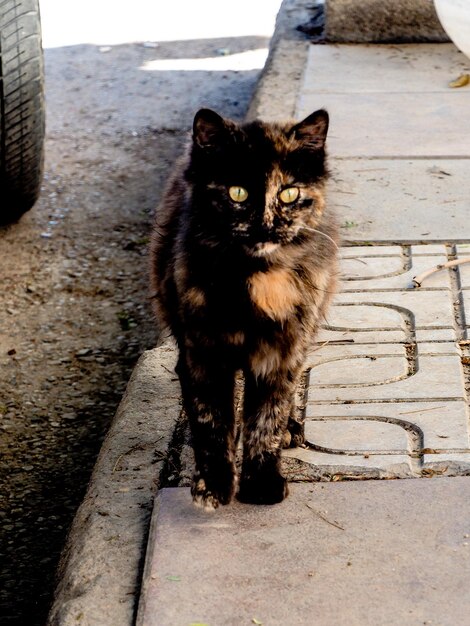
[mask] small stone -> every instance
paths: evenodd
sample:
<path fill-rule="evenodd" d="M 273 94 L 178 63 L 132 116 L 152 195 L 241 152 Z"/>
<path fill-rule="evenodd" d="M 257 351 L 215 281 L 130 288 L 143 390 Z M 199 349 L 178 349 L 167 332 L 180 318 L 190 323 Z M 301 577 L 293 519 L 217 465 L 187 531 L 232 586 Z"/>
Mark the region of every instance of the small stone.
<path fill-rule="evenodd" d="M 83 348 L 75 353 L 75 356 L 79 358 L 82 357 L 90 355 L 92 353 L 92 349 L 90 348 Z"/>

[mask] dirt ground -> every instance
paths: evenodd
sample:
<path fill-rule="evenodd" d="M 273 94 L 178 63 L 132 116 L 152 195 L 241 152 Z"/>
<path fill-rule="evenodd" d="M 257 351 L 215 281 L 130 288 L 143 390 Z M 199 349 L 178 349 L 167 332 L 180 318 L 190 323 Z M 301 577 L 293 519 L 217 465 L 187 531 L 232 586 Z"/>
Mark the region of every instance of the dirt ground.
<path fill-rule="evenodd" d="M 0 621 L 2 625 L 41 626 L 45 619 L 54 585 L 54 571 L 70 523 L 83 495 L 100 446 L 135 363 L 142 351 L 155 345 L 157 335 L 147 296 L 147 246 L 151 220 L 172 163 L 184 145 L 193 114 L 201 106 L 209 106 L 234 119 L 243 119 L 258 76 L 258 71 L 144 71 L 145 63 L 157 59 L 215 57 L 267 46 L 267 41 L 253 36 L 235 39 L 127 45 L 111 47 L 74 46 L 46 51 L 48 123 L 45 176 L 40 202 L 20 222 L 0 230 L 1 285 L 0 302 Z"/>

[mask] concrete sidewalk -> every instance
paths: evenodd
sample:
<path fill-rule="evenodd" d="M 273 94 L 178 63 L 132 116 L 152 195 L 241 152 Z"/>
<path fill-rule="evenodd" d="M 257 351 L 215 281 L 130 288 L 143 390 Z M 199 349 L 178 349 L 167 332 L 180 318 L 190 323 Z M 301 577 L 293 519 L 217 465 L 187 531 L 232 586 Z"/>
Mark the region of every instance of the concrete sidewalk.
<path fill-rule="evenodd" d="M 270 624 L 348 624 L 470 624 L 470 595 L 465 591 L 470 571 L 469 522 L 470 457 L 469 426 L 470 352 L 470 264 L 440 271 L 425 279 L 420 289 L 412 289 L 411 278 L 437 265 L 470 256 L 470 88 L 450 89 L 448 83 L 470 67 L 470 62 L 450 44 L 334 45 L 313 46 L 294 28 L 304 18 L 282 10 L 267 67 L 249 115 L 266 119 L 301 118 L 323 105 L 332 118 L 328 145 L 333 173 L 329 201 L 336 206 L 343 232 L 342 285 L 324 329 L 311 352 L 305 410 L 308 446 L 284 453 L 284 469 L 294 485 L 288 501 L 276 507 L 248 507 L 237 504 L 215 512 L 210 519 L 193 510 L 187 489 L 161 490 L 154 508 L 150 540 L 148 507 L 162 467 L 166 484 L 184 486 L 192 470 L 186 430 L 180 415 L 179 387 L 173 371 L 175 353 L 171 343 L 146 354 L 138 364 L 100 458 L 87 496 L 75 523 L 49 624 L 123 625 L 160 626 Z M 414 480 L 373 482 L 366 478 L 418 478 Z M 144 557 L 146 562 L 142 585 L 141 570 Z"/>
<path fill-rule="evenodd" d="M 191 506 L 189 489 L 165 489 L 159 494 L 152 524 L 148 565 L 145 575 L 138 626 L 188 626 L 195 624 L 214 626 L 239 626 L 257 624 L 268 626 L 328 626 L 403 625 L 463 626 L 469 623 L 470 607 L 468 580 L 470 573 L 470 478 L 437 478 L 423 481 L 377 481 L 346 483 L 316 483 L 291 485 L 291 497 L 276 507 L 232 505 L 209 516 Z"/>

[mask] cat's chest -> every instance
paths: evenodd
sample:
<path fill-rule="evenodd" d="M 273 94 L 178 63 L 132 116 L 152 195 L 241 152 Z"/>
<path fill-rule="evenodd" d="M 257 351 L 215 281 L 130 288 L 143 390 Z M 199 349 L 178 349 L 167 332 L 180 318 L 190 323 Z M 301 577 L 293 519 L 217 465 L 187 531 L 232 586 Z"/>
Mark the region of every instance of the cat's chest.
<path fill-rule="evenodd" d="M 297 306 L 301 304 L 302 300 L 302 294 L 300 285 L 295 275 L 291 270 L 283 268 L 274 268 L 264 272 L 258 272 L 254 273 L 248 278 L 247 283 L 248 292 L 250 300 L 256 310 L 274 321 L 283 322 L 294 314 Z"/>
<path fill-rule="evenodd" d="M 185 297 L 190 300 L 193 310 L 213 321 L 218 327 L 225 326 L 231 329 L 241 329 L 255 321 L 269 320 L 282 323 L 295 314 L 297 308 L 302 302 L 302 289 L 297 277 L 291 270 L 283 268 L 273 268 L 262 271 L 254 271 L 244 276 L 228 272 L 222 276 L 217 271 L 212 275 L 206 274 L 197 287 L 193 286 L 185 291 Z"/>

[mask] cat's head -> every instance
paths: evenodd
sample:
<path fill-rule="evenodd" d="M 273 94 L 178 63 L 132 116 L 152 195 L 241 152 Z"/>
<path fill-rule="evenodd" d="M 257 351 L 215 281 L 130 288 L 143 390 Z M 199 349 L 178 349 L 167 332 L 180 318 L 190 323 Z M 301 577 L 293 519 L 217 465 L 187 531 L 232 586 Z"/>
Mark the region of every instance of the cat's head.
<path fill-rule="evenodd" d="M 226 242 L 241 246 L 250 254 L 257 256 L 268 256 L 283 246 L 303 242 L 320 221 L 324 207 L 323 188 L 327 173 L 325 162 L 325 143 L 329 120 L 326 110 L 318 110 L 299 123 L 272 124 L 257 121 L 240 126 L 208 109 L 201 109 L 195 116 L 193 127 L 193 142 L 190 165 L 187 175 L 193 186 L 193 206 L 204 236 L 210 233 Z"/>

